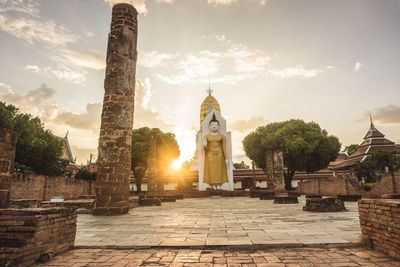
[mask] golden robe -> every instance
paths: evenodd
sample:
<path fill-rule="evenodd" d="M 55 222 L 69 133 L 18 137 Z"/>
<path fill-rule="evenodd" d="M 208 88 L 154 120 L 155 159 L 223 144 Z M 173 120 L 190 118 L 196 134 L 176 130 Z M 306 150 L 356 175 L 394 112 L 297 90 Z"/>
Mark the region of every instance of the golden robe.
<path fill-rule="evenodd" d="M 214 135 L 210 134 L 205 136 L 207 141 L 207 145 L 205 148 L 204 174 L 204 183 L 211 185 L 220 185 L 224 183 L 228 182 L 227 169 L 225 160 L 227 159 L 226 138 L 224 135 L 220 134 Z"/>

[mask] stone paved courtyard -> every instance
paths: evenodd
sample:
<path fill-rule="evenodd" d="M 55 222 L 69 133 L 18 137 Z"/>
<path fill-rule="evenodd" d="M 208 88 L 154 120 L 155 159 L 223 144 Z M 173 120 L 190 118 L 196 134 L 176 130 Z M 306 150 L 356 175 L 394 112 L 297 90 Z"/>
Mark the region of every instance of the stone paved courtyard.
<path fill-rule="evenodd" d="M 103 249 L 76 249 L 56 257 L 51 261 L 40 266 L 111 266 L 115 267 L 140 266 L 160 266 L 181 267 L 185 266 L 210 267 L 231 266 L 229 267 L 245 266 L 249 267 L 286 266 L 337 266 L 385 266 L 389 267 L 400 266 L 400 262 L 388 257 L 383 254 L 359 247 L 351 248 L 286 248 L 262 250 L 238 250 L 234 249 L 226 250 L 176 249 L 117 250 Z"/>
<path fill-rule="evenodd" d="M 238 245 L 295 246 L 319 244 L 348 244 L 360 242 L 360 229 L 356 202 L 346 202 L 347 212 L 323 213 L 303 212 L 302 207 L 306 201 L 304 197 L 299 198 L 300 204 L 273 204 L 271 200 L 262 200 L 246 197 L 227 198 L 219 197 L 211 197 L 209 198 L 192 198 L 162 203 L 162 206 L 142 207 L 131 209 L 129 214 L 116 217 L 107 217 L 82 214 L 78 215 L 78 225 L 75 245 L 79 248 L 91 247 L 104 248 L 111 247 L 134 248 L 138 246 L 199 246 Z"/>

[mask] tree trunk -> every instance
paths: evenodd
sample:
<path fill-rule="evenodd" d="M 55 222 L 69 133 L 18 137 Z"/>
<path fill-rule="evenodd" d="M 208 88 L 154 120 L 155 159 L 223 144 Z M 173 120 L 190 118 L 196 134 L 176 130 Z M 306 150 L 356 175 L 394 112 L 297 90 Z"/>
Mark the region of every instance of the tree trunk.
<path fill-rule="evenodd" d="M 137 189 L 137 193 L 141 193 L 141 188 L 142 178 L 135 178 L 135 181 Z"/>

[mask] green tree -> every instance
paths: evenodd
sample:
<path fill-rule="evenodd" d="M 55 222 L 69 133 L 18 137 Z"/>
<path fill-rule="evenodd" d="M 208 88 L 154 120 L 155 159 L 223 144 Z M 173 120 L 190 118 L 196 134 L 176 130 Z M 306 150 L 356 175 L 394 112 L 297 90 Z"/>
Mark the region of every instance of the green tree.
<path fill-rule="evenodd" d="M 248 169 L 250 168 L 249 165 L 248 165 L 243 161 L 239 162 L 241 163 L 233 163 L 233 167 L 236 169 Z"/>
<path fill-rule="evenodd" d="M 265 126 L 258 127 L 255 131 L 246 136 L 243 141 L 244 150 L 247 156 L 254 161 L 257 165 L 265 170 L 266 164 L 266 152 L 279 150 L 283 151 L 285 187 L 287 190 L 291 190 L 291 182 L 295 171 L 305 171 L 310 173 L 327 167 L 331 161 L 335 160 L 338 154 L 341 145 L 337 137 L 329 135 L 326 130 L 322 130 L 318 124 L 314 122 L 307 123 L 302 120 L 291 120 L 287 121 L 271 123 Z"/>
<path fill-rule="evenodd" d="M 52 176 L 59 176 L 69 174 L 65 167 L 69 164 L 61 159 L 63 144 L 61 139 L 53 135 L 50 130 L 46 130 L 38 117 L 33 117 L 29 114 L 20 113 L 16 107 L 0 102 L 0 127 L 6 128 L 16 132 L 18 135 L 18 141 L 16 147 L 16 156 L 15 160 L 16 164 L 20 168 L 30 169 L 37 174 Z"/>
<path fill-rule="evenodd" d="M 179 147 L 174 134 L 169 132 L 165 133 L 156 128 L 141 127 L 143 128 L 135 129 L 132 132 L 132 170 L 135 176 L 138 192 L 141 192 L 141 182 L 147 169 L 148 155 L 150 147 L 150 140 L 152 137 L 157 147 L 157 161 L 156 163 L 158 171 L 162 172 L 166 170 L 171 166 L 172 162 L 178 158 L 180 154 Z"/>
<path fill-rule="evenodd" d="M 384 174 L 387 173 L 393 174 L 396 171 L 400 169 L 400 156 L 397 152 L 393 151 L 375 151 L 362 162 L 358 164 L 354 170 L 354 173 L 360 182 L 364 178 L 366 182 L 373 183 L 379 181 Z"/>
<path fill-rule="evenodd" d="M 18 111 L 18 110 L 15 106 L 11 105 L 6 105 L 5 103 L 1 102 L 0 103 L 0 127 L 8 129 L 13 129 L 14 123 L 14 119 L 15 115 Z"/>
<path fill-rule="evenodd" d="M 356 144 L 352 144 L 347 146 L 344 148 L 344 152 L 345 150 L 349 156 L 355 152 L 358 148 L 358 145 Z"/>

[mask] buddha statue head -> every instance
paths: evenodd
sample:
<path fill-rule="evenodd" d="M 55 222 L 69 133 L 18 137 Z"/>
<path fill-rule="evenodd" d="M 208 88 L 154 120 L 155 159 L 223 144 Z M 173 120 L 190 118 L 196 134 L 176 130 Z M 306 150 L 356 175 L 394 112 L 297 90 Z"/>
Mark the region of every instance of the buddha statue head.
<path fill-rule="evenodd" d="M 219 128 L 219 122 L 216 118 L 215 114 L 213 114 L 213 116 L 209 124 L 210 131 L 213 133 L 214 133 L 218 132 Z"/>

